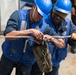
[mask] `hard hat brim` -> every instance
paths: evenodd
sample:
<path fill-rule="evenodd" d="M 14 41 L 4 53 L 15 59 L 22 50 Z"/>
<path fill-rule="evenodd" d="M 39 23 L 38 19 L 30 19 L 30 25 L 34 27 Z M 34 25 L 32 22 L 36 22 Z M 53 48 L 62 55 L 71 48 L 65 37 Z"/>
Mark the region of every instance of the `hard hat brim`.
<path fill-rule="evenodd" d="M 53 8 L 53 12 L 59 15 L 60 17 L 64 18 L 69 14 L 62 13 L 54 9 Z"/>
<path fill-rule="evenodd" d="M 71 12 L 69 11 L 68 11 L 58 8 L 60 7 L 55 6 L 54 8 L 59 11 L 63 13 L 68 14 Z"/>
<path fill-rule="evenodd" d="M 37 10 L 40 15 L 45 18 L 49 17 L 47 16 L 49 15 L 44 14 L 37 5 Z"/>
<path fill-rule="evenodd" d="M 45 18 L 49 17 L 47 15 L 43 13 L 37 4 L 36 0 L 34 0 L 37 8 L 38 13 L 43 17 Z"/>

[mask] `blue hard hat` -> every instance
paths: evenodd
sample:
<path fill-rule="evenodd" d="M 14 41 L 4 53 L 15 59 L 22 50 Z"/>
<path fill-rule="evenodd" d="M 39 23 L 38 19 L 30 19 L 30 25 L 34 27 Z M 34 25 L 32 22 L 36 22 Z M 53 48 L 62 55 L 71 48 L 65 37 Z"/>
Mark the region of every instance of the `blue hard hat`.
<path fill-rule="evenodd" d="M 45 18 L 47 17 L 50 12 L 52 8 L 52 4 L 51 0 L 35 0 L 35 5 L 36 3 L 37 10 L 40 14 L 41 15 Z"/>
<path fill-rule="evenodd" d="M 58 0 L 55 5 L 54 8 L 56 10 L 66 14 L 69 14 L 71 10 L 72 6 L 72 4 L 70 0 Z"/>

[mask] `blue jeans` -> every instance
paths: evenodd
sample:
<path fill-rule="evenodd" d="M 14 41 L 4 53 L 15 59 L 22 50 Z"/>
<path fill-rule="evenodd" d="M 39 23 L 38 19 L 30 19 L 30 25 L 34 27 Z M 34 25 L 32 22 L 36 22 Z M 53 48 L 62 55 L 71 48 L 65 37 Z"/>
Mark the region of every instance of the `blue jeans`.
<path fill-rule="evenodd" d="M 14 62 L 10 60 L 3 55 L 2 54 L 0 65 L 0 75 L 11 75 L 11 73 L 14 67 L 16 68 L 16 72 L 15 75 L 30 75 L 31 71 L 31 67 L 20 63 L 18 62 Z"/>
<path fill-rule="evenodd" d="M 57 66 L 53 66 L 53 70 L 51 72 L 47 73 L 44 74 L 47 75 L 58 75 L 58 73 L 59 65 Z"/>
<path fill-rule="evenodd" d="M 31 75 L 42 75 L 44 73 L 42 72 L 41 72 L 37 64 L 38 63 L 36 63 L 32 66 Z M 58 75 L 58 73 L 59 65 L 57 66 L 53 66 L 53 70 L 51 72 L 47 73 L 44 74 L 47 75 Z"/>
<path fill-rule="evenodd" d="M 22 64 L 17 65 L 19 66 L 15 66 L 16 68 L 16 75 L 31 75 L 31 66 L 29 66 Z"/>

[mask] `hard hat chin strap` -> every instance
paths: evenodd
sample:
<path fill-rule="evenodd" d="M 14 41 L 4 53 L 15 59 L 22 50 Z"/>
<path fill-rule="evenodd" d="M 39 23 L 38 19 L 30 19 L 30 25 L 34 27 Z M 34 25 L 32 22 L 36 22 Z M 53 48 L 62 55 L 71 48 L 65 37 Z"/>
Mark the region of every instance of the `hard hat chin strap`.
<path fill-rule="evenodd" d="M 36 10 L 36 6 L 35 6 L 32 16 L 33 20 L 34 19 L 34 15 Z"/>

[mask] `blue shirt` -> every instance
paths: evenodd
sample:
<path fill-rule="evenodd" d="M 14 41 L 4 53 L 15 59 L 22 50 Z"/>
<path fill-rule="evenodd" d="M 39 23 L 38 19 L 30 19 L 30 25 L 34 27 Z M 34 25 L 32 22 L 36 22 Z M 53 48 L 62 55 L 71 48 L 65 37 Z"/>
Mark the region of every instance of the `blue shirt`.
<path fill-rule="evenodd" d="M 76 27 L 69 19 L 65 18 L 60 24 L 55 26 L 52 20 L 52 17 L 50 13 L 47 19 L 45 19 L 45 20 L 48 25 L 52 28 L 53 28 L 56 33 L 61 36 L 67 36 L 74 32 L 76 33 Z M 52 57 L 52 64 L 55 66 L 59 65 L 60 62 L 64 59 L 65 59 L 65 58 L 67 55 L 67 48 L 68 38 L 65 38 L 64 40 L 66 44 L 66 47 L 64 48 L 60 48 L 56 47 L 53 43 L 49 43 L 49 47 Z"/>

